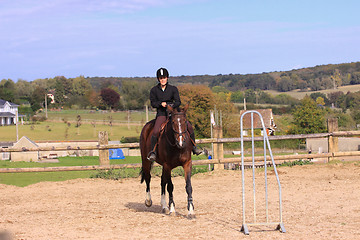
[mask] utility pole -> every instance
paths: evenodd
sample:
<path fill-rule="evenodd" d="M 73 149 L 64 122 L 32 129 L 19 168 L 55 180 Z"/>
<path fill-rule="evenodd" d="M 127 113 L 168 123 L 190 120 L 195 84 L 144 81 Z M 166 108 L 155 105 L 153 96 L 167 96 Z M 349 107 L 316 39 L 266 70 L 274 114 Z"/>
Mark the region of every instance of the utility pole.
<path fill-rule="evenodd" d="M 45 106 L 46 120 L 48 118 L 47 107 L 47 94 L 45 94 Z"/>
<path fill-rule="evenodd" d="M 19 138 L 18 131 L 18 110 L 16 110 L 16 120 L 15 118 L 16 124 L 16 140 L 18 143 Z"/>
<path fill-rule="evenodd" d="M 145 105 L 146 109 L 146 124 L 149 120 L 148 111 L 148 105 Z"/>

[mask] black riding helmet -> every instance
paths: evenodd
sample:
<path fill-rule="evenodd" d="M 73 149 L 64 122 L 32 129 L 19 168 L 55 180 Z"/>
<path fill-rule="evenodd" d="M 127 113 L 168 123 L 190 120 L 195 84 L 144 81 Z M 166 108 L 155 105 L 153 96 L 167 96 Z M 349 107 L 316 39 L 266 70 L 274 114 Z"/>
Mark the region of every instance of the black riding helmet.
<path fill-rule="evenodd" d="M 160 78 L 169 78 L 169 74 L 167 69 L 165 68 L 160 68 L 161 69 L 158 69 L 156 74 L 157 76 L 158 81 L 159 79 Z"/>

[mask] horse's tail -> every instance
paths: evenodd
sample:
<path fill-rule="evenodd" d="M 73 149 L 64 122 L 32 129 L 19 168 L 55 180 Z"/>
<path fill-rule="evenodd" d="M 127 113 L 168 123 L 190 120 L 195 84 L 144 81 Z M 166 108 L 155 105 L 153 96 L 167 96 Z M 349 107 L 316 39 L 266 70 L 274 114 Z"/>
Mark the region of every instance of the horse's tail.
<path fill-rule="evenodd" d="M 145 179 L 144 176 L 143 168 L 142 167 L 140 171 L 141 179 L 141 185 L 143 183 Z"/>
<path fill-rule="evenodd" d="M 144 182 L 145 178 L 145 174 L 143 168 L 143 166 L 140 170 L 140 174 L 138 175 L 141 175 L 141 184 Z M 151 163 L 150 168 L 151 169 L 149 170 L 150 172 L 153 165 L 153 163 Z"/>
<path fill-rule="evenodd" d="M 141 183 L 143 183 L 145 179 L 145 171 L 147 172 L 147 167 L 146 168 L 144 172 L 144 161 L 148 161 L 146 160 L 148 152 L 147 148 L 148 149 L 146 145 L 148 137 L 151 136 L 151 131 L 155 123 L 155 119 L 152 120 L 146 123 L 141 132 L 140 137 L 140 141 L 139 143 L 141 152 L 142 162 L 142 167 L 140 171 L 141 179 Z M 153 164 L 151 164 L 150 167 L 149 171 L 150 171 Z"/>

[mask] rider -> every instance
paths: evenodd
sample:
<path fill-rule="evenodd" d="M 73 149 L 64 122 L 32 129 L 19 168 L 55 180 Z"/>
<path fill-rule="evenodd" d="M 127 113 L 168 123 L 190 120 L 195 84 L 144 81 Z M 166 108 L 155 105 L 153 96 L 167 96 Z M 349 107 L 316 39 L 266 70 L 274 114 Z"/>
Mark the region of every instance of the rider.
<path fill-rule="evenodd" d="M 150 161 L 156 161 L 156 152 L 154 149 L 159 137 L 160 129 L 161 125 L 166 121 L 167 117 L 167 105 L 169 104 L 174 108 L 178 108 L 181 103 L 179 93 L 177 87 L 169 84 L 168 83 L 169 74 L 166 68 L 159 68 L 156 73 L 159 83 L 151 89 L 150 94 L 150 99 L 152 107 L 157 109 L 156 119 L 153 131 L 151 138 L 151 149 L 148 155 L 147 159 Z M 195 136 L 194 131 L 190 123 L 187 120 L 187 129 L 194 144 L 195 142 Z M 194 145 L 192 150 L 194 154 L 198 155 L 203 152 Z"/>

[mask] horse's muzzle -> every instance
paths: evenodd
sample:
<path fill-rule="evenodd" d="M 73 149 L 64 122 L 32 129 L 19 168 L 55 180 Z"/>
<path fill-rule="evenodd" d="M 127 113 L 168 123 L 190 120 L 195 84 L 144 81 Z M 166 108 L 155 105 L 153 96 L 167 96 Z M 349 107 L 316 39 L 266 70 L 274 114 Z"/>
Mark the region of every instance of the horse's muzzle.
<path fill-rule="evenodd" d="M 179 135 L 176 141 L 176 144 L 179 149 L 182 149 L 186 147 L 186 137 L 181 134 L 182 135 Z"/>

